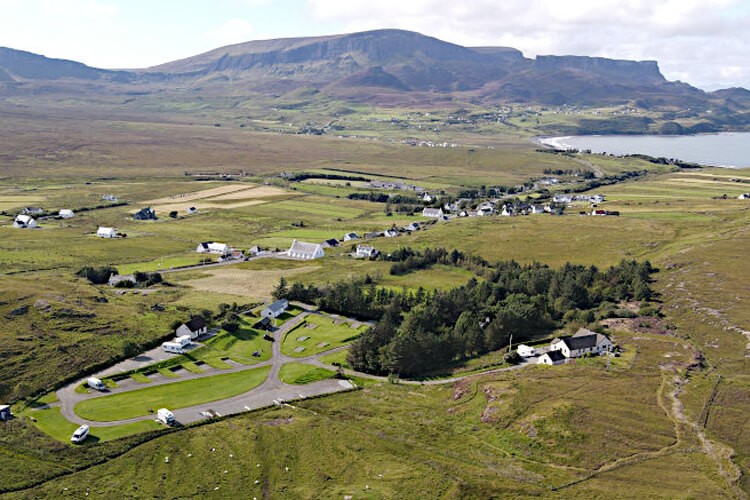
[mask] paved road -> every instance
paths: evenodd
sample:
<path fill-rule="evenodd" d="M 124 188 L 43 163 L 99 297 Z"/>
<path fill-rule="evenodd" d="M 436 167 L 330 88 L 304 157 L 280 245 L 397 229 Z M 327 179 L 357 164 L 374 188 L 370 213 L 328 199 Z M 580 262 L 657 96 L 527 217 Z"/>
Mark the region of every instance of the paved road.
<path fill-rule="evenodd" d="M 270 360 L 250 365 L 235 364 L 229 369 L 215 369 L 204 364 L 205 373 L 182 372 L 178 379 L 156 375 L 154 381 L 146 385 L 127 379 L 116 388 L 104 393 L 98 392 L 83 394 L 75 392 L 75 388 L 85 381 L 85 378 L 67 385 L 57 391 L 59 402 L 49 406 L 59 406 L 64 417 L 72 422 L 97 427 L 107 427 L 145 420 L 154 419 L 154 414 L 114 421 L 100 422 L 81 418 L 74 411 L 76 404 L 84 400 L 151 387 L 214 376 L 218 374 L 244 371 L 270 366 L 269 374 L 263 383 L 250 391 L 230 398 L 174 410 L 176 420 L 183 425 L 207 418 L 202 413 L 211 411 L 216 415 L 227 415 L 251 410 L 275 404 L 353 389 L 354 385 L 347 380 L 330 379 L 303 385 L 291 385 L 280 381 L 279 374 L 282 366 L 292 361 L 335 370 L 337 368 L 321 361 L 320 357 L 347 349 L 343 346 L 305 357 L 289 357 L 280 352 L 284 335 L 300 323 L 308 314 L 319 314 L 314 311 L 306 310 L 298 316 L 288 321 L 273 333 L 272 355 Z M 124 361 L 96 374 L 101 377 L 145 366 L 166 358 L 161 349 L 153 349 L 129 360 Z M 399 380 L 400 384 L 419 385 L 433 385 L 451 383 L 471 377 L 518 369 L 526 366 L 530 363 L 526 360 L 523 364 L 478 373 L 443 379 L 422 381 L 410 380 Z M 388 378 L 344 369 L 347 375 L 387 382 Z"/>

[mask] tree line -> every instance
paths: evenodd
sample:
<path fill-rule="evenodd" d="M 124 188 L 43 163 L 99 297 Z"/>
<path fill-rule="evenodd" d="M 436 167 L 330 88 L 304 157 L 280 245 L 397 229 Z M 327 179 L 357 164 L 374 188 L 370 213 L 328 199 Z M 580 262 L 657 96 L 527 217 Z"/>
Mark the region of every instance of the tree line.
<path fill-rule="evenodd" d="M 369 277 L 320 286 L 295 283 L 289 286 L 283 278 L 274 292 L 275 297 L 312 303 L 327 311 L 379 321 L 377 325 L 365 332 L 350 348 L 346 361 L 356 370 L 379 374 L 393 373 L 408 376 L 418 375 L 443 367 L 447 364 L 480 355 L 507 346 L 512 335 L 513 342 L 529 340 L 563 326 L 588 324 L 596 319 L 596 310 L 610 302 L 612 307 L 621 300 L 648 300 L 653 296 L 649 276 L 653 271 L 650 262 L 622 261 L 617 265 L 601 270 L 596 267 L 567 264 L 556 270 L 540 264 L 522 265 L 512 260 L 483 266 L 474 265 L 479 279 L 473 277 L 466 285 L 448 290 L 396 291 L 380 287 Z"/>

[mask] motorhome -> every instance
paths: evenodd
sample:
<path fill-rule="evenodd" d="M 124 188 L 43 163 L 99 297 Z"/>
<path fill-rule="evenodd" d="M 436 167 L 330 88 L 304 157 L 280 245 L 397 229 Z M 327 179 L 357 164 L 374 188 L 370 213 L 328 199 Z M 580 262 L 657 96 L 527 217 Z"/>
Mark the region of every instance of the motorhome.
<path fill-rule="evenodd" d="M 162 408 L 157 411 L 157 421 L 169 426 L 174 425 L 175 421 L 174 414 L 169 410 L 165 408 Z"/>
<path fill-rule="evenodd" d="M 70 439 L 72 443 L 77 444 L 82 443 L 87 437 L 89 433 L 89 425 L 82 425 L 74 432 Z"/>
<path fill-rule="evenodd" d="M 184 353 L 183 345 L 177 342 L 163 342 L 162 347 L 165 352 L 172 353 L 180 354 Z"/>
<path fill-rule="evenodd" d="M 182 336 L 177 336 L 173 342 L 174 343 L 178 344 L 183 347 L 183 348 L 188 346 L 191 342 L 191 336 L 189 335 L 180 335 Z"/>
<path fill-rule="evenodd" d="M 94 377 L 90 377 L 87 381 L 87 383 L 88 387 L 101 391 L 107 390 L 107 386 L 99 379 Z"/>

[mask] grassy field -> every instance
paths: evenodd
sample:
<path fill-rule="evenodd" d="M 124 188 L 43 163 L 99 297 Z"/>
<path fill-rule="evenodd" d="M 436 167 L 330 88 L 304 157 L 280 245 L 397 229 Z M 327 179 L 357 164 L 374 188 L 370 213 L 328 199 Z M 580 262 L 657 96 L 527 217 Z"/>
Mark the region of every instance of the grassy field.
<path fill-rule="evenodd" d="M 284 382 L 290 384 L 296 384 L 301 385 L 332 378 L 336 375 L 334 371 L 301 363 L 287 363 L 282 366 L 280 373 L 280 379 Z"/>
<path fill-rule="evenodd" d="M 59 408 L 49 408 L 51 409 L 37 410 L 27 414 L 34 418 L 36 426 L 45 433 L 62 442 L 70 443 L 70 438 L 74 432 L 79 426 L 66 420 L 62 415 Z M 117 439 L 139 433 L 160 429 L 161 425 L 152 420 L 145 420 L 140 422 L 108 427 L 91 427 L 89 435 L 84 443 L 89 444 Z"/>
<path fill-rule="evenodd" d="M 310 314 L 305 317 L 300 325 L 289 331 L 285 336 L 282 342 L 282 351 L 285 355 L 295 357 L 304 357 L 345 345 L 358 337 L 369 326 L 365 325 L 354 328 L 350 322 L 334 318 Z"/>
<path fill-rule="evenodd" d="M 151 408 L 154 412 L 161 407 L 176 409 L 227 398 L 246 392 L 261 384 L 267 376 L 270 368 L 264 367 L 246 371 L 217 375 L 209 377 L 157 386 L 85 400 L 77 404 L 75 410 L 78 415 L 89 420 L 102 421 L 110 421 L 148 415 Z"/>

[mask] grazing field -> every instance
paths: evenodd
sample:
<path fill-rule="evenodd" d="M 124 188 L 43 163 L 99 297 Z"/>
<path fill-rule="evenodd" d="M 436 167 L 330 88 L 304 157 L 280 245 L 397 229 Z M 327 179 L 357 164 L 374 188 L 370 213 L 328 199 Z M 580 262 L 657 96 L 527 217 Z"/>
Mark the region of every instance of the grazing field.
<path fill-rule="evenodd" d="M 282 366 L 280 373 L 280 378 L 284 383 L 301 385 L 332 378 L 336 375 L 333 371 L 301 363 L 287 363 Z"/>
<path fill-rule="evenodd" d="M 148 415 L 150 409 L 155 412 L 159 408 L 177 409 L 227 398 L 244 393 L 261 384 L 268 375 L 270 368 L 264 367 L 256 369 L 173 383 L 84 400 L 76 405 L 75 412 L 83 418 L 98 421 L 112 421 Z"/>
<path fill-rule="evenodd" d="M 273 289 L 278 283 L 281 277 L 291 277 L 297 274 L 310 272 L 320 268 L 314 264 L 286 270 L 251 270 L 241 269 L 231 266 L 202 270 L 201 273 L 208 276 L 179 281 L 180 284 L 191 287 L 196 290 L 206 292 L 217 292 L 255 299 L 260 299 L 268 297 Z"/>
<path fill-rule="evenodd" d="M 364 325 L 354 328 L 352 323 L 346 320 L 312 314 L 306 316 L 300 325 L 289 331 L 285 336 L 282 342 L 282 352 L 286 355 L 294 357 L 304 357 L 345 345 L 358 337 L 368 326 Z"/>

